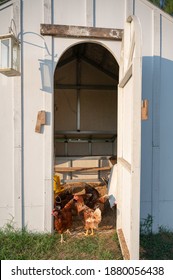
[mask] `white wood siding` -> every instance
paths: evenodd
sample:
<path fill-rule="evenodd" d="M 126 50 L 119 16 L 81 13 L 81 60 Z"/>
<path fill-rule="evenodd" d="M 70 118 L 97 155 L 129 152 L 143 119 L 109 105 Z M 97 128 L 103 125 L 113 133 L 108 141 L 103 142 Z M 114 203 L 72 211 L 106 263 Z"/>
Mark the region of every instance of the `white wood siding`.
<path fill-rule="evenodd" d="M 173 51 L 172 53 L 173 45 L 173 19 L 170 20 L 163 16 L 161 18 L 161 74 L 160 72 L 161 77 L 160 92 L 161 92 L 160 99 L 160 170 L 159 203 L 159 225 L 169 226 L 170 224 L 173 229 L 172 221 L 171 223 L 170 215 L 173 211 L 173 187 L 172 189 L 173 175 L 172 169 L 173 163 L 173 148 L 172 144 L 173 140 L 173 112 L 172 108 L 173 98 Z"/>
<path fill-rule="evenodd" d="M 52 182 L 53 154 L 52 140 L 53 130 L 53 72 L 62 54 L 71 46 L 80 42 L 96 42 L 92 40 L 87 40 L 44 37 L 40 36 L 40 23 L 51 23 L 105 27 L 124 28 L 124 23 L 127 15 L 134 13 L 139 19 L 142 29 L 143 77 L 142 90 L 142 98 L 149 100 L 149 119 L 142 122 L 142 155 L 141 186 L 141 218 L 146 218 L 148 214 L 152 214 L 154 221 L 153 229 L 157 230 L 158 226 L 162 225 L 173 228 L 173 221 L 168 217 L 173 211 L 173 190 L 172 186 L 173 176 L 172 168 L 173 164 L 173 130 L 172 126 L 173 112 L 172 108 L 173 100 L 173 35 L 173 19 L 146 0 L 111 0 L 107 2 L 100 0 L 93 1 L 89 0 L 59 0 L 55 1 L 47 0 L 24 0 L 23 5 L 23 37 L 22 48 L 23 77 L 9 77 L 0 74 L 0 135 L 0 168 L 1 172 L 0 181 L 0 189 L 2 194 L 0 198 L 0 226 L 6 224 L 13 215 L 17 226 L 27 225 L 29 229 L 51 231 L 51 220 L 50 216 L 52 204 L 52 191 L 51 186 Z M 12 3 L 21 3 L 17 1 L 10 1 L 0 6 L 0 34 L 7 34 L 14 14 L 17 24 L 17 32 L 20 40 L 20 19 L 16 17 Z M 119 64 L 121 43 L 96 40 L 111 52 Z M 37 112 L 44 109 L 47 113 L 47 125 L 44 126 L 41 134 L 35 133 L 35 128 Z M 131 154 L 128 149 L 124 152 L 129 159 Z M 55 4 L 51 8 L 51 2 Z M 23 84 L 23 92 L 20 91 Z M 127 128 L 127 137 L 129 133 Z"/>
<path fill-rule="evenodd" d="M 0 227 L 9 222 L 13 219 L 14 215 L 14 202 L 13 198 L 14 194 L 14 169 L 13 171 L 14 164 L 13 159 L 14 161 L 14 124 L 13 120 L 14 114 L 14 82 L 15 78 L 9 79 L 5 75 L 0 74 L 0 120 L 1 118 L 0 125 L 0 168 L 1 172 L 0 179 L 0 189 L 1 193 L 0 198 Z M 4 9 L 0 5 L 0 22 L 4 24 L 0 24 L 0 34 L 6 34 L 10 31 L 8 29 L 11 22 L 11 18 L 13 14 L 13 6 L 8 3 L 8 7 Z"/>

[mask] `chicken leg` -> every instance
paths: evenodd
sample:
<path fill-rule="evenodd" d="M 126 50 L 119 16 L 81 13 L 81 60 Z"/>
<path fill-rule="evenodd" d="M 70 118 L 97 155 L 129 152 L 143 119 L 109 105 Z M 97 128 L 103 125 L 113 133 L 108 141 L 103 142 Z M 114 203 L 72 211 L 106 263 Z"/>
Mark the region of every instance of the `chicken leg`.
<path fill-rule="evenodd" d="M 85 235 L 85 236 L 92 235 L 93 237 L 94 233 L 94 229 L 92 227 L 91 229 L 91 234 L 89 234 L 89 230 L 87 228 Z"/>
<path fill-rule="evenodd" d="M 61 235 L 60 243 L 62 243 L 60 244 L 65 243 L 65 241 L 63 237 L 63 234 L 61 234 Z"/>

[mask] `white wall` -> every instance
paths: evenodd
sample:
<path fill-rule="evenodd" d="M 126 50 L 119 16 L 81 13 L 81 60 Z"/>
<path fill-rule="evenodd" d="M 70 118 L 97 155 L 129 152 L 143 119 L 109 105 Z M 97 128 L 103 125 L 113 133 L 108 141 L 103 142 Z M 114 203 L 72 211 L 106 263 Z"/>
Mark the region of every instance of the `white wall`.
<path fill-rule="evenodd" d="M 122 28 L 124 25 L 124 21 L 125 5 L 125 1 L 113 0 L 108 0 L 106 3 L 105 0 L 95 0 L 95 25 L 98 27 L 102 27 L 104 23 L 104 27 L 111 28 Z"/>
<path fill-rule="evenodd" d="M 0 120 L 1 118 L 0 127 L 0 168 L 1 172 L 0 179 L 1 180 L 0 184 L 1 188 L 0 203 L 1 207 L 0 208 L 0 215 L 1 217 L 0 222 L 0 226 L 1 226 L 8 221 L 12 219 L 11 214 L 12 216 L 14 212 L 13 205 L 13 103 L 14 93 L 12 85 L 14 84 L 8 82 L 8 78 L 0 74 L 0 85 L 1 83 L 0 92 L 1 99 L 0 106 Z"/>
<path fill-rule="evenodd" d="M 14 108 L 14 104 L 15 94 L 19 94 L 14 91 L 14 85 L 17 78 L 9 78 L 1 74 L 0 75 L 0 168 L 1 172 L 0 179 L 0 189 L 1 193 L 0 198 L 0 227 L 9 222 L 13 220 L 14 214 L 14 178 L 14 163 L 13 165 L 14 157 L 14 114 L 15 116 Z M 11 16 L 13 13 L 13 8 L 11 2 L 0 6 L 0 35 L 9 33 L 9 29 L 11 22 Z M 4 9 L 7 5 L 8 7 Z"/>
<path fill-rule="evenodd" d="M 153 10 L 148 6 L 146 1 L 140 2 L 142 1 L 135 1 L 135 13 L 139 18 L 142 30 L 142 52 L 143 56 L 142 63 L 142 67 L 143 71 L 142 76 L 142 99 L 149 99 L 149 117 L 147 121 L 142 121 L 142 135 L 141 140 L 142 138 L 141 165 L 141 219 L 146 218 L 148 214 L 152 214 L 152 164 L 152 120 L 152 96 L 153 78 L 152 80 L 153 74 L 153 62 L 152 58 L 153 52 L 153 44 L 152 46 L 154 33 L 153 26 Z"/>
<path fill-rule="evenodd" d="M 172 49 L 173 41 L 172 37 L 173 31 L 173 21 L 172 17 L 163 12 L 147 1 L 143 0 L 135 1 L 135 12 L 140 20 L 142 28 L 142 36 L 143 44 L 142 48 L 143 52 L 143 98 L 149 99 L 149 120 L 142 122 L 142 164 L 141 187 L 141 218 L 146 218 L 148 214 L 151 214 L 153 218 L 153 230 L 157 230 L 159 226 L 166 226 L 173 229 L 173 223 L 169 216 L 173 211 L 173 192 L 172 185 L 173 175 L 171 167 L 173 164 L 172 135 L 172 124 L 173 112 L 171 108 L 172 104 L 172 98 L 173 84 L 172 79 L 173 65 L 173 58 Z"/>
<path fill-rule="evenodd" d="M 160 77 L 161 75 L 160 92 L 160 172 L 159 199 L 159 220 L 161 225 L 173 227 L 173 223 L 171 217 L 171 213 L 173 213 L 173 187 L 172 189 L 173 175 L 172 169 L 173 163 L 173 145 L 172 147 L 173 139 L 173 122 L 172 124 L 173 116 L 173 112 L 172 108 L 173 100 L 173 51 L 172 53 L 173 45 L 173 36 L 172 38 L 173 30 L 173 20 L 163 16 L 161 18 L 161 30 L 162 34 L 161 41 L 161 70 Z"/>
<path fill-rule="evenodd" d="M 123 10 L 134 1 L 110 0 L 108 5 L 102 0 L 96 0 L 94 9 L 91 1 L 85 0 L 61 0 L 53 1 L 55 14 L 51 17 L 50 0 L 24 0 L 23 5 L 23 55 L 22 59 L 24 68 L 23 91 L 24 148 L 23 158 L 24 162 L 24 194 L 23 201 L 25 205 L 23 221 L 30 229 L 51 231 L 51 220 L 50 216 L 52 196 L 51 182 L 52 174 L 52 153 L 53 149 L 51 139 L 53 132 L 53 105 L 52 84 L 53 72 L 60 57 L 70 46 L 79 42 L 85 42 L 86 40 L 54 38 L 40 36 L 40 23 L 57 23 L 61 24 L 82 25 L 105 27 L 123 28 L 124 15 L 129 13 Z M 148 213 L 152 214 L 154 219 L 154 229 L 159 225 L 167 225 L 173 228 L 173 224 L 169 217 L 173 210 L 173 193 L 172 189 L 173 173 L 171 168 L 173 164 L 172 149 L 172 121 L 173 117 L 172 102 L 173 81 L 172 76 L 173 71 L 172 63 L 173 59 L 172 48 L 173 42 L 172 38 L 173 22 L 171 17 L 162 12 L 160 17 L 160 10 L 144 0 L 135 0 L 134 12 L 139 18 L 142 26 L 143 76 L 143 98 L 149 99 L 149 120 L 142 122 L 142 155 L 141 190 L 141 218 L 146 217 Z M 1 98 L 0 107 L 0 136 L 0 167 L 1 171 L 0 186 L 3 194 L 0 198 L 0 227 L 7 222 L 11 215 L 18 214 L 17 223 L 21 224 L 21 197 L 16 195 L 22 191 L 21 174 L 21 136 L 17 137 L 18 130 L 21 134 L 20 124 L 21 120 L 20 93 L 20 77 L 8 78 L 0 73 L 0 94 Z M 0 34 L 7 33 L 13 13 L 12 5 L 4 9 L 0 6 Z M 37 113 L 41 110 L 47 110 L 47 123 L 40 134 L 35 133 L 35 128 Z M 98 42 L 107 48 L 119 62 L 121 42 L 109 42 L 100 40 Z M 9 1 L 4 7 L 16 1 Z M 17 174 L 17 166 L 19 166 L 19 177 Z M 159 80 L 160 86 L 155 82 Z M 19 158 L 19 165 L 16 165 Z M 161 46 L 157 43 L 161 41 Z M 17 119 L 17 124 L 13 121 Z M 87 40 L 93 42 L 95 40 Z"/>
<path fill-rule="evenodd" d="M 54 1 L 54 23 L 56 24 L 75 25 L 80 25 L 85 26 L 86 22 L 86 0 L 83 1 L 79 0 L 72 0 L 74 1 L 68 0 L 56 0 L 58 1 Z"/>
<path fill-rule="evenodd" d="M 45 216 L 43 214 L 45 210 L 47 202 L 47 196 L 49 197 L 46 190 L 46 180 L 51 178 L 46 178 L 45 169 L 45 162 L 47 159 L 45 155 L 45 149 L 46 141 L 45 136 L 47 128 L 50 131 L 51 126 L 46 125 L 42 128 L 41 133 L 36 133 L 35 128 L 38 111 L 43 110 L 47 111 L 47 119 L 51 109 L 47 110 L 46 103 L 46 96 L 52 96 L 50 87 L 49 92 L 45 91 L 44 85 L 42 84 L 42 80 L 44 59 L 44 55 L 49 57 L 49 51 L 51 54 L 51 48 L 45 44 L 44 38 L 40 36 L 40 24 L 44 19 L 43 0 L 38 0 L 37 2 L 26 0 L 23 5 L 23 30 L 24 28 L 23 40 L 24 58 L 23 56 L 24 70 L 24 162 L 24 223 L 29 229 L 36 230 L 50 230 L 50 222 L 47 223 Z M 47 215 L 51 221 L 51 211 L 49 207 Z M 52 188 L 50 181 L 49 184 L 49 188 Z M 51 201 L 48 204 L 50 208 Z M 50 147 L 47 147 L 49 152 Z M 49 170 L 51 169 L 51 164 Z"/>
<path fill-rule="evenodd" d="M 1 226 L 6 223 L 9 217 L 9 213 L 13 215 L 19 227 L 26 225 L 28 229 L 42 231 L 50 231 L 52 226 L 51 217 L 52 201 L 53 153 L 53 149 L 52 145 L 53 141 L 53 90 L 52 86 L 53 82 L 53 72 L 59 59 L 66 49 L 77 43 L 87 41 L 84 40 L 57 38 L 44 37 L 40 36 L 40 23 L 55 23 L 81 25 L 88 25 L 93 17 L 93 10 L 87 1 L 76 1 L 74 10 L 74 2 L 71 10 L 72 1 L 53 1 L 55 14 L 51 16 L 51 11 L 50 0 L 39 0 L 36 2 L 32 0 L 25 0 L 23 3 L 23 41 L 20 33 L 19 35 L 23 49 L 21 53 L 21 59 L 23 68 L 23 76 L 14 78 L 10 78 L 0 75 L 1 88 L 3 92 L 3 97 L 1 97 L 1 113 L 6 121 L 0 123 L 3 131 L 3 143 L 0 148 L 4 158 L 0 160 L 0 164 L 4 172 L 1 178 L 1 187 L 6 186 L 0 201 L 3 207 L 1 211 Z M 41 109 L 46 111 L 47 122 L 40 134 L 35 133 L 35 129 L 37 114 Z M 99 43 L 108 48 L 119 60 L 121 43 L 101 41 Z M 0 21 L 6 22 L 12 18 L 12 11 L 10 7 L 1 11 Z M 15 128 L 13 121 L 13 110 L 18 121 Z M 14 146 L 19 140 L 12 140 L 20 138 L 19 150 Z M 18 98 L 15 102 L 12 95 L 16 94 L 16 88 L 18 93 Z M 4 25 L 0 24 L 0 29 L 5 34 Z M 20 90 L 22 88 L 23 99 L 21 99 Z M 23 131 L 23 136 L 18 137 L 16 136 Z M 105 22 L 109 22 L 107 17 L 102 25 L 104 27 Z M 23 118 L 23 128 L 21 125 L 21 118 Z M 23 109 L 18 105 L 22 103 Z M 8 131 L 5 129 L 8 124 Z"/>

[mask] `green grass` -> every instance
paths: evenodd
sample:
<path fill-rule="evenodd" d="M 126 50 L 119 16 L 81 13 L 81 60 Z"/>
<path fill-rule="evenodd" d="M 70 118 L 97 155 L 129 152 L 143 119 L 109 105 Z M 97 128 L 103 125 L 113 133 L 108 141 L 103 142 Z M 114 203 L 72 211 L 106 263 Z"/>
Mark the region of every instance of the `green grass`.
<path fill-rule="evenodd" d="M 65 238 L 66 242 L 62 244 L 60 242 L 60 235 L 56 233 L 52 234 L 47 234 L 33 233 L 26 230 L 27 229 L 20 231 L 15 229 L 8 224 L 5 229 L 0 229 L 0 259 L 3 260 L 52 260 L 115 260 L 122 259 L 121 251 L 119 246 L 117 234 L 115 230 L 101 234 L 97 232 L 94 236 L 89 236 L 87 237 L 82 235 L 78 236 L 65 234 Z M 149 219 L 144 231 L 141 232 L 140 241 L 140 259 L 149 260 L 173 260 L 173 232 L 161 227 L 157 234 L 152 234 L 150 230 Z"/>
<path fill-rule="evenodd" d="M 152 231 L 153 219 L 151 215 L 147 215 L 149 216 L 141 223 L 140 231 L 141 229 L 140 240 L 140 259 L 155 260 L 173 260 L 173 231 L 172 233 L 169 229 L 162 227 L 160 227 L 159 231 L 157 234 L 153 234 Z"/>
<path fill-rule="evenodd" d="M 169 231 L 168 229 L 160 228 L 159 232 L 156 234 L 149 233 L 147 234 L 141 234 L 140 258 L 142 259 L 153 260 L 173 260 L 173 232 Z"/>
<path fill-rule="evenodd" d="M 11 259 L 16 259 L 20 260 L 25 259 L 40 259 L 44 258 L 45 254 L 52 248 L 55 241 L 55 237 L 54 235 L 42 234 L 36 234 L 30 233 L 26 230 L 20 231 L 12 229 L 7 227 L 5 230 L 0 230 L 0 258 L 1 260 L 6 259 L 10 260 Z"/>
<path fill-rule="evenodd" d="M 0 260 L 27 260 L 31 259 L 33 260 L 37 260 L 41 259 L 46 260 L 50 259 L 55 260 L 80 260 L 85 259 L 92 260 L 107 260 L 122 259 L 122 257 L 118 242 L 114 242 L 117 240 L 116 231 L 103 235 L 99 235 L 97 232 L 95 236 L 90 236 L 86 237 L 82 235 L 81 237 L 65 235 L 66 242 L 62 244 L 60 242 L 60 235 L 56 233 L 54 234 L 48 234 L 32 233 L 26 230 L 21 231 L 12 229 L 12 227 L 8 226 L 6 228 L 0 231 Z"/>

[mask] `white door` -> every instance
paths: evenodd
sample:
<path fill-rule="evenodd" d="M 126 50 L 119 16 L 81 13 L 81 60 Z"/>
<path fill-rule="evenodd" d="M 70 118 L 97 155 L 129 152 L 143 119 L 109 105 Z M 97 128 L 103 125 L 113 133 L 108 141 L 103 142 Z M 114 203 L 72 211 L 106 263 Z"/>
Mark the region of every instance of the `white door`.
<path fill-rule="evenodd" d="M 140 210 L 140 166 L 141 144 L 141 98 L 142 70 L 141 47 L 141 34 L 140 25 L 136 16 L 130 16 L 127 20 L 124 31 L 124 36 L 122 44 L 121 60 L 120 65 L 120 79 L 118 93 L 118 177 L 117 212 L 117 226 L 118 234 L 121 246 L 125 259 L 139 259 Z"/>

